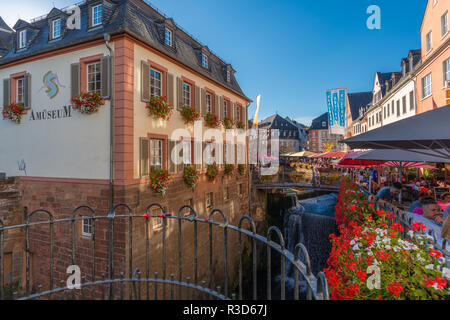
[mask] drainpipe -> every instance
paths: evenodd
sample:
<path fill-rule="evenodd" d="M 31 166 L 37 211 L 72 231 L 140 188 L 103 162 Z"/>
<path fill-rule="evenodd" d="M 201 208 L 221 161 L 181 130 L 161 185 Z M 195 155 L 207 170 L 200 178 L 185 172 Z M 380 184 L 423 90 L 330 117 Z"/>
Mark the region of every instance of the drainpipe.
<path fill-rule="evenodd" d="M 110 45 L 110 35 L 106 33 L 104 35 L 105 44 L 110 53 L 110 62 L 109 60 L 110 66 L 109 82 L 110 88 L 110 161 L 109 194 L 109 212 L 111 213 L 113 206 L 113 184 L 114 164 L 113 160 L 114 152 L 114 121 L 113 123 L 114 115 L 114 97 L 113 66 L 113 51 Z"/>
<path fill-rule="evenodd" d="M 111 281 L 114 273 L 113 268 L 113 246 L 114 223 L 113 200 L 113 182 L 114 166 L 113 158 L 114 154 L 113 150 L 114 142 L 114 121 L 113 123 L 114 115 L 114 97 L 113 90 L 114 86 L 113 77 L 113 51 L 109 44 L 111 36 L 105 32 L 104 37 L 105 44 L 110 54 L 109 64 L 110 64 L 109 84 L 110 88 L 110 168 L 109 191 L 109 211 L 108 215 L 109 221 L 109 237 L 108 258 L 109 265 L 108 268 L 108 277 Z M 110 283 L 109 288 L 109 294 L 110 300 L 113 295 L 113 290 L 112 283 Z"/>

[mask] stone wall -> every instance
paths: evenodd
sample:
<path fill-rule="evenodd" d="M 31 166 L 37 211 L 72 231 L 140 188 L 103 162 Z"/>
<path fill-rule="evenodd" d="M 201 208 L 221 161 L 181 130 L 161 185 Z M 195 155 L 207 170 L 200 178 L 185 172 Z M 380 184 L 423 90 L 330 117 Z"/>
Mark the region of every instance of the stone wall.
<path fill-rule="evenodd" d="M 24 250 L 23 252 L 24 234 L 23 229 L 13 229 L 4 231 L 3 237 L 4 239 L 2 250 L 3 248 L 3 267 L 4 272 L 3 279 L 6 288 L 21 277 L 23 266 Z M 23 223 L 25 214 L 20 202 L 21 199 L 21 195 L 17 187 L 16 178 L 0 179 L 0 219 L 3 223 L 3 226 L 18 225 Z"/>
<path fill-rule="evenodd" d="M 146 276 L 146 265 L 145 220 L 142 216 L 150 203 L 160 203 L 168 214 L 177 215 L 178 209 L 192 199 L 199 218 L 206 218 L 212 208 L 222 209 L 230 224 L 237 225 L 241 216 L 248 215 L 248 184 L 247 175 L 241 176 L 236 172 L 232 175 L 224 177 L 223 170 L 214 182 L 210 182 L 203 174 L 194 190 L 188 189 L 180 175 L 171 182 L 164 197 L 154 194 L 147 185 L 141 184 L 114 187 L 114 203 L 127 203 L 139 217 L 133 218 L 132 229 L 132 270 L 140 268 L 142 276 Z M 41 208 L 46 209 L 53 215 L 53 219 L 70 219 L 75 208 L 81 205 L 89 205 L 94 209 L 96 217 L 104 217 L 108 212 L 108 197 L 109 187 L 106 181 L 93 183 L 86 181 L 41 181 L 34 179 L 20 179 L 18 185 L 22 195 L 21 203 L 29 213 Z M 53 223 L 53 287 L 60 286 L 60 280 L 65 282 L 69 275 L 65 273 L 68 266 L 74 264 L 79 266 L 87 281 L 92 280 L 92 252 L 93 238 L 82 236 L 80 220 L 73 223 L 75 255 L 72 262 L 72 222 L 68 221 Z M 36 291 L 38 283 L 42 285 L 42 290 L 48 289 L 50 285 L 50 224 L 29 226 L 31 291 Z M 129 246 L 128 217 L 116 217 L 114 221 L 114 277 L 118 277 L 119 272 L 123 272 L 126 278 L 129 274 Z M 109 221 L 103 218 L 97 218 L 95 224 L 95 268 L 96 280 L 100 279 L 102 274 L 108 275 L 107 261 L 108 257 Z M 155 271 L 162 275 L 162 229 L 155 226 L 155 219 L 149 219 L 149 270 L 152 277 Z M 172 219 L 167 219 L 166 248 L 167 278 L 172 272 L 178 280 L 178 222 Z M 209 227 L 205 224 L 197 222 L 198 266 L 199 281 L 209 281 Z M 194 249 L 193 222 L 184 221 L 182 225 L 182 262 L 183 278 L 189 276 L 193 279 Z M 213 263 L 216 282 L 214 286 L 219 285 L 223 287 L 223 229 L 214 227 Z M 237 234 L 229 229 L 228 236 L 228 270 L 231 287 L 236 280 L 237 262 Z M 31 217 L 30 222 L 50 219 L 48 214 L 39 210 Z M 209 191 L 213 193 L 213 206 L 206 209 L 206 195 Z M 87 216 L 91 214 L 87 209 L 80 209 L 75 217 Z M 21 287 L 25 289 L 25 268 L 23 268 Z M 117 215 L 129 215 L 126 210 L 121 209 L 116 212 Z M 229 200 L 224 199 L 224 189 L 228 186 Z M 215 215 L 214 220 L 221 221 L 220 215 Z M 101 288 L 97 288 L 97 298 Z"/>

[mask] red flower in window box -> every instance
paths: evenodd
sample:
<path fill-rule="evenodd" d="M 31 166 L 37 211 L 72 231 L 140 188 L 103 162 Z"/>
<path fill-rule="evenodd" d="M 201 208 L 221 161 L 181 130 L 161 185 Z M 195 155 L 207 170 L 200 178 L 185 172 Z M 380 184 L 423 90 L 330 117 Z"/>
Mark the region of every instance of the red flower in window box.
<path fill-rule="evenodd" d="M 205 120 L 206 126 L 210 128 L 219 128 L 221 125 L 221 121 L 214 115 L 210 113 L 208 113 L 207 115 L 206 113 Z"/>
<path fill-rule="evenodd" d="M 217 176 L 219 172 L 218 166 L 215 163 L 207 166 L 206 175 L 210 180 L 214 180 Z"/>
<path fill-rule="evenodd" d="M 200 114 L 193 108 L 188 106 L 184 106 L 181 111 L 181 114 L 186 124 L 191 124 L 200 119 Z"/>
<path fill-rule="evenodd" d="M 153 96 L 150 100 L 150 102 L 146 105 L 146 109 L 148 110 L 149 115 L 150 115 L 157 119 L 170 120 L 170 118 L 173 112 L 173 106 L 167 101 L 166 97 L 157 97 Z"/>
<path fill-rule="evenodd" d="M 164 196 L 170 180 L 170 175 L 166 169 L 154 169 L 151 171 L 150 178 L 150 188 L 156 193 L 160 195 Z"/>
<path fill-rule="evenodd" d="M 232 119 L 228 118 L 224 118 L 224 119 L 223 123 L 225 128 L 228 129 L 232 129 L 233 127 L 233 123 Z"/>
<path fill-rule="evenodd" d="M 105 104 L 104 100 L 101 96 L 99 92 L 88 92 L 86 93 L 82 93 L 76 97 L 72 98 L 73 108 L 75 110 L 77 110 L 84 114 L 92 114 L 99 111 L 100 106 L 101 106 Z"/>
<path fill-rule="evenodd" d="M 235 168 L 236 167 L 232 164 L 226 164 L 225 167 L 225 172 L 224 170 L 225 175 L 231 175 L 233 172 Z"/>
<path fill-rule="evenodd" d="M 245 174 L 246 169 L 246 165 L 244 164 L 238 164 L 238 171 L 241 176 Z"/>
<path fill-rule="evenodd" d="M 18 103 L 16 104 L 10 104 L 9 106 L 5 106 L 2 111 L 3 119 L 8 119 L 18 124 L 21 124 L 22 114 L 24 110 L 24 107 L 23 103 Z"/>
<path fill-rule="evenodd" d="M 198 181 L 199 179 L 200 173 L 196 170 L 194 166 L 185 166 L 183 176 L 184 180 L 188 187 L 193 189 Z"/>
<path fill-rule="evenodd" d="M 241 129 L 245 129 L 245 126 L 243 122 L 239 121 L 236 123 L 236 128 Z"/>

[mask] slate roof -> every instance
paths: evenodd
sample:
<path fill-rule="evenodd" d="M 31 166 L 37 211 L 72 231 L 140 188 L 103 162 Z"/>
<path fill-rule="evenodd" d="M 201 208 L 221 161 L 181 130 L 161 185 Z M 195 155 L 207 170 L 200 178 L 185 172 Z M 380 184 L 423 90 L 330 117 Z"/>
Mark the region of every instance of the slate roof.
<path fill-rule="evenodd" d="M 275 114 L 263 120 L 259 123 L 259 127 L 270 127 L 274 129 L 278 129 L 281 127 L 281 123 L 285 124 L 283 129 L 290 127 L 290 129 L 298 129 L 298 127 L 292 122 L 287 118 L 283 118 L 283 117 L 277 114 Z M 275 124 L 276 121 L 276 126 Z"/>
<path fill-rule="evenodd" d="M 142 0 L 103 0 L 103 25 L 88 29 L 88 15 L 89 4 L 94 0 L 86 0 L 84 4 L 79 5 L 81 12 L 81 30 L 62 30 L 64 36 L 60 39 L 49 40 L 49 25 L 47 17 L 30 23 L 19 20 L 14 27 L 21 28 L 28 27 L 32 29 L 32 34 L 25 50 L 16 50 L 16 41 L 10 41 L 12 48 L 0 61 L 0 65 L 35 55 L 103 38 L 104 33 L 108 33 L 112 36 L 118 34 L 126 33 L 185 65 L 228 88 L 244 98 L 251 101 L 243 92 L 234 76 L 230 65 L 212 53 L 208 58 L 209 70 L 201 67 L 201 51 L 205 46 L 174 24 L 173 20 L 169 19 Z M 174 48 L 166 46 L 163 40 L 165 22 L 174 25 Z M 231 72 L 231 82 L 226 82 L 226 71 L 228 67 Z M 58 8 L 50 11 L 51 16 L 56 16 Z"/>
<path fill-rule="evenodd" d="M 360 110 L 364 108 L 371 103 L 371 102 L 373 98 L 373 94 L 370 90 L 370 92 L 366 92 L 348 93 L 349 106 L 351 114 L 352 120 L 353 121 L 357 120 L 359 118 L 360 114 Z"/>
<path fill-rule="evenodd" d="M 327 130 L 328 128 L 328 111 L 320 116 L 312 120 L 312 123 L 310 129 L 309 127 L 309 131 L 314 130 Z M 326 122 L 326 127 L 322 126 L 322 122 Z"/>
<path fill-rule="evenodd" d="M 2 18 L 1 16 L 0 18 L 0 29 L 4 29 L 8 31 L 12 31 L 11 32 L 13 31 L 5 22 Z"/>

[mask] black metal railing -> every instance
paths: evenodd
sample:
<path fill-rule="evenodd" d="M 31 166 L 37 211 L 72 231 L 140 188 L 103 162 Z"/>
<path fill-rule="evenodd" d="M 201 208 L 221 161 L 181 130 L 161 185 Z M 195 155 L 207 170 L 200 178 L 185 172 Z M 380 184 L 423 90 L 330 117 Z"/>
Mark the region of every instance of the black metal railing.
<path fill-rule="evenodd" d="M 293 254 L 286 249 L 282 233 L 277 227 L 270 227 L 266 237 L 257 234 L 255 223 L 250 216 L 241 216 L 237 226 L 230 225 L 223 211 L 219 209 L 212 210 L 207 217 L 200 218 L 192 207 L 187 205 L 180 208 L 177 215 L 164 214 L 164 208 L 156 202 L 147 207 L 144 215 L 135 214 L 129 205 L 123 203 L 116 205 L 107 216 L 96 216 L 93 208 L 89 206 L 78 206 L 68 218 L 56 219 L 50 211 L 42 209 L 36 210 L 26 215 L 25 224 L 9 226 L 4 226 L 0 219 L 0 300 L 8 298 L 9 294 L 15 299 L 194 299 L 272 299 L 272 252 L 280 256 L 281 283 L 280 298 L 286 299 L 286 263 L 292 264 L 294 271 L 294 299 L 300 299 L 299 286 L 300 276 L 307 286 L 305 299 L 327 300 L 329 296 L 325 276 L 322 271 L 316 277 L 312 273 L 308 252 L 302 244 L 298 244 Z M 4 281 L 4 247 L 9 238 L 8 233 L 24 233 L 25 271 L 18 279 L 24 290 L 16 290 L 7 294 Z M 61 275 L 61 268 L 55 259 L 77 265 L 77 254 L 83 249 L 84 265 L 90 265 L 89 272 L 82 275 L 77 289 L 72 288 Z M 158 259 L 157 254 L 151 254 L 149 223 L 162 218 L 161 238 L 158 245 L 161 253 L 161 267 L 151 275 L 149 263 Z M 266 270 L 267 296 L 262 296 L 258 291 L 258 277 L 265 276 L 258 272 L 258 264 L 262 263 L 258 249 L 266 247 Z M 78 240 L 76 224 L 90 218 L 92 228 L 89 240 L 90 246 L 77 246 Z M 32 278 L 30 248 L 37 243 L 33 253 L 36 258 L 45 257 L 38 269 L 45 273 L 45 287 Z M 183 254 L 183 243 L 192 236 L 192 270 L 185 271 L 185 266 L 190 264 Z M 217 279 L 216 266 L 213 261 L 213 256 L 218 253 L 214 246 L 221 247 L 223 274 Z M 167 234 L 169 230 L 177 240 L 170 244 L 176 247 L 176 254 L 167 255 Z M 133 249 L 145 247 L 144 263 L 136 263 Z M 230 261 L 230 234 L 237 238 L 237 260 L 234 253 Z M 230 283 L 230 262 L 237 262 L 237 282 Z M 137 225 L 145 227 L 145 240 L 136 241 L 137 234 L 133 228 Z M 204 226 L 208 233 L 207 239 L 199 239 L 198 225 Z M 186 235 L 183 231 L 182 224 L 192 224 L 192 232 Z M 251 271 L 244 272 L 244 259 L 251 262 Z M 64 236 L 71 239 L 64 250 L 56 247 L 62 246 Z M 223 244 L 213 237 L 217 231 L 223 234 Z M 208 276 L 199 278 L 199 262 Z M 243 280 L 247 275 L 252 282 L 251 288 L 244 285 Z M 176 222 L 176 227 L 168 228 L 168 222 Z M 159 209 L 162 214 L 150 214 L 154 209 Z M 59 268 L 59 277 L 55 277 L 55 268 Z M 32 221 L 38 215 L 42 216 L 40 221 Z M 199 246 L 199 240 L 210 246 Z M 43 227 L 33 233 L 31 228 Z M 199 260 L 199 250 L 208 255 L 204 254 Z M 98 246 L 107 250 L 99 252 Z M 173 262 L 168 266 L 168 257 Z M 177 271 L 169 274 L 168 269 Z M 251 250 L 251 255 L 243 256 Z"/>

